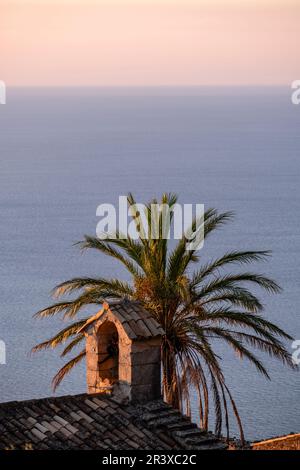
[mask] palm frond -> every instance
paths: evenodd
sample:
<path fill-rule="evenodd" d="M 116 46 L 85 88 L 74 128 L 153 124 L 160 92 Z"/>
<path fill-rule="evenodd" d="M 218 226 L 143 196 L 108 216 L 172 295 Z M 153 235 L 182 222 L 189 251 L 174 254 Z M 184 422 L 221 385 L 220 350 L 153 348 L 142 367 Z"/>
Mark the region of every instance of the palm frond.
<path fill-rule="evenodd" d="M 132 261 L 126 257 L 118 250 L 113 247 L 113 244 L 126 248 L 128 248 L 128 239 L 124 240 L 116 238 L 110 238 L 103 240 L 98 239 L 98 238 L 85 235 L 85 240 L 77 242 L 75 245 L 77 245 L 83 250 L 91 249 L 95 249 L 121 262 L 133 276 L 139 274 L 138 268 L 136 264 L 138 261 L 138 256 L 133 257 L 133 252 L 132 254 L 132 258 L 135 262 Z"/>
<path fill-rule="evenodd" d="M 66 356 L 71 350 L 72 350 L 85 339 L 85 335 L 83 334 L 78 334 L 64 349 L 60 355 L 62 357 Z"/>
<path fill-rule="evenodd" d="M 115 292 L 116 295 L 130 297 L 134 295 L 134 292 L 132 288 L 127 282 L 121 281 L 117 279 L 93 278 L 83 277 L 85 278 L 75 278 L 64 282 L 55 287 L 52 292 L 55 297 L 59 297 L 63 295 L 72 293 L 74 290 L 99 288 L 99 290 L 108 290 L 111 292 Z"/>
<path fill-rule="evenodd" d="M 243 287 L 230 287 L 229 289 L 225 289 L 220 293 L 213 295 L 208 296 L 205 300 L 201 302 L 202 307 L 209 308 L 211 304 L 214 306 L 219 304 L 221 305 L 225 303 L 234 306 L 238 306 L 246 309 L 251 312 L 259 312 L 263 310 L 263 306 L 257 296 L 253 294 L 247 289 Z"/>
<path fill-rule="evenodd" d="M 55 315 L 64 311 L 72 307 L 73 303 L 72 301 L 63 301 L 65 302 L 60 302 L 43 309 L 35 313 L 34 316 L 36 318 L 42 318 Z"/>
<path fill-rule="evenodd" d="M 201 282 L 208 276 L 212 274 L 220 268 L 232 264 L 248 264 L 254 261 L 262 261 L 266 259 L 272 253 L 269 251 L 233 251 L 227 253 L 223 256 L 205 265 L 192 276 L 191 283 L 192 287 L 196 286 Z"/>
<path fill-rule="evenodd" d="M 70 371 L 85 357 L 86 353 L 85 349 L 84 348 L 78 355 L 73 358 L 60 369 L 54 377 L 52 381 L 52 384 L 53 390 L 54 392 L 61 382 Z"/>
<path fill-rule="evenodd" d="M 239 284 L 244 282 L 249 283 L 255 284 L 262 288 L 270 293 L 279 293 L 281 289 L 276 282 L 269 278 L 263 275 L 254 273 L 246 272 L 248 273 L 242 273 L 231 275 L 220 276 L 207 283 L 203 286 L 198 289 L 196 293 L 196 298 L 199 300 L 210 294 L 220 292 L 230 288 L 239 287 Z"/>
<path fill-rule="evenodd" d="M 74 323 L 73 323 L 65 328 L 48 340 L 39 344 L 32 348 L 31 352 L 34 353 L 45 349 L 49 349 L 49 348 L 53 349 L 60 345 L 64 343 L 71 337 L 77 334 L 80 329 L 86 322 L 89 318 L 86 318 Z M 78 336 L 81 337 L 82 335 Z"/>
<path fill-rule="evenodd" d="M 207 321 L 211 323 L 222 322 L 232 325 L 241 326 L 241 327 L 253 329 L 257 333 L 263 335 L 267 334 L 269 332 L 274 334 L 285 339 L 292 340 L 291 336 L 276 325 L 269 321 L 263 318 L 259 315 L 254 315 L 250 313 L 241 311 L 236 311 L 229 309 L 225 308 L 209 312 L 204 318 Z"/>

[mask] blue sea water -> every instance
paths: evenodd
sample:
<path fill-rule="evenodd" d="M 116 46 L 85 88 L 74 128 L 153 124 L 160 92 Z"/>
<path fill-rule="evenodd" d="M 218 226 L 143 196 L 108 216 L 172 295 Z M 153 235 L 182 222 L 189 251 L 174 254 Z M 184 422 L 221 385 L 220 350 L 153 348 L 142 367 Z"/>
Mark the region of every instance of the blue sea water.
<path fill-rule="evenodd" d="M 182 203 L 204 203 L 206 207 L 235 211 L 235 221 L 208 239 L 201 254 L 203 262 L 231 249 L 272 249 L 273 256 L 270 262 L 255 266 L 257 271 L 273 276 L 284 289 L 282 294 L 275 296 L 262 295 L 266 317 L 277 323 L 296 338 L 300 338 L 300 245 L 299 222 L 300 196 L 300 107 L 291 104 L 289 87 L 284 88 L 94 89 L 8 89 L 6 106 L 0 106 L 0 337 L 6 343 L 7 365 L 0 365 L 0 402 L 51 395 L 51 378 L 62 363 L 55 351 L 30 356 L 29 351 L 33 345 L 55 333 L 62 323 L 56 318 L 38 321 L 31 317 L 34 312 L 51 303 L 50 290 L 61 281 L 76 276 L 126 276 L 118 265 L 92 251 L 82 256 L 72 244 L 86 233 L 94 235 L 97 223 L 96 208 L 102 202 L 117 203 L 118 197 L 132 191 L 140 203 L 168 191 L 177 192 Z M 268 381 L 258 375 L 255 369 L 234 356 L 225 345 L 217 344 L 216 348 L 222 358 L 224 372 L 240 410 L 247 438 L 254 439 L 300 431 L 300 374 L 285 368 L 276 361 L 264 358 L 272 379 Z M 57 394 L 74 394 L 85 390 L 85 372 L 82 364 L 62 384 Z M 233 422 L 232 434 L 238 433 Z"/>

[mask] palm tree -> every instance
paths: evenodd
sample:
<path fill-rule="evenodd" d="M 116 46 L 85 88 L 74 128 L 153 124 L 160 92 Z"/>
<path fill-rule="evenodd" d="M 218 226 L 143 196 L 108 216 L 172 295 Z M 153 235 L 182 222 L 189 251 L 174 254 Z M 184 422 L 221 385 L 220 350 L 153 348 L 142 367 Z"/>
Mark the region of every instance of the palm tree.
<path fill-rule="evenodd" d="M 256 285 L 270 293 L 276 293 L 281 290 L 274 281 L 262 275 L 248 271 L 232 274 L 225 271 L 229 265 L 243 265 L 265 259 L 270 253 L 266 251 L 232 251 L 194 270 L 190 269 L 199 261 L 199 252 L 189 249 L 189 241 L 184 235 L 171 250 L 167 239 L 162 238 L 162 217 L 160 213 L 159 220 L 160 236 L 156 239 L 147 239 L 141 236 L 137 241 L 131 237 L 121 238 L 119 231 L 105 239 L 87 236 L 79 244 L 82 249 L 94 249 L 119 261 L 130 274 L 131 282 L 125 282 L 119 279 L 93 278 L 75 278 L 62 283 L 54 289 L 53 294 L 58 297 L 78 291 L 78 296 L 71 300 L 63 300 L 36 313 L 39 318 L 47 317 L 62 313 L 64 319 L 73 320 L 70 324 L 53 337 L 35 347 L 34 351 L 56 347 L 67 342 L 61 354 L 64 357 L 85 339 L 80 329 L 90 317 L 74 321 L 80 310 L 91 305 L 100 305 L 105 301 L 124 299 L 138 300 L 150 311 L 165 331 L 161 351 L 163 378 L 163 391 L 165 400 L 173 406 L 189 414 L 191 406 L 191 393 L 197 393 L 201 428 L 207 431 L 210 400 L 214 402 L 215 418 L 215 433 L 220 435 L 223 420 L 229 437 L 229 403 L 237 419 L 242 442 L 244 439 L 242 425 L 235 402 L 225 380 L 220 364 L 220 360 L 213 347 L 217 340 L 224 342 L 236 352 L 240 358 L 245 358 L 257 368 L 258 372 L 269 378 L 268 373 L 261 360 L 252 353 L 255 348 L 281 360 L 286 365 L 294 367 L 292 360 L 281 340 L 292 338 L 277 326 L 261 316 L 263 307 L 257 296 L 250 291 L 249 286 Z M 232 212 L 219 213 L 213 208 L 205 212 L 203 219 L 205 240 L 215 230 L 233 218 Z M 86 355 L 84 349 L 61 368 L 52 381 L 55 390 L 67 373 Z M 172 209 L 177 200 L 176 195 L 164 194 L 160 202 L 169 207 L 172 220 Z M 153 199 L 146 207 L 146 220 L 151 221 L 152 204 L 157 204 Z M 137 213 L 136 224 L 141 235 L 144 229 L 141 225 L 141 218 Z M 133 196 L 129 193 L 128 200 L 129 205 L 136 204 Z M 195 231 L 198 221 L 194 218 L 191 229 Z"/>

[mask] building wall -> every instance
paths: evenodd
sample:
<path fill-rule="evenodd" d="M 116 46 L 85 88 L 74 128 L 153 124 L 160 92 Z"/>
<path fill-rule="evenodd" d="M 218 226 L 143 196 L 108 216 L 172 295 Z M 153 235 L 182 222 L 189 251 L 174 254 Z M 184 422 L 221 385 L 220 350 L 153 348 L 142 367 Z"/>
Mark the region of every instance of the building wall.
<path fill-rule="evenodd" d="M 300 450 L 300 434 L 292 434 L 290 435 L 284 436 L 277 438 L 267 440 L 255 443 L 251 445 L 252 450 Z"/>

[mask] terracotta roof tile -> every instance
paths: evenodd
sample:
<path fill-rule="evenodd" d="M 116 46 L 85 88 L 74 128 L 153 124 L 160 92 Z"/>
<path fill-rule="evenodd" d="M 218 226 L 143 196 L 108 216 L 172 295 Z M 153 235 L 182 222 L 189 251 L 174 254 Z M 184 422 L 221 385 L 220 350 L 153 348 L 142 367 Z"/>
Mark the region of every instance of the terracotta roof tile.
<path fill-rule="evenodd" d="M 92 324 L 102 323 L 104 318 L 113 315 L 117 321 L 119 321 L 122 325 L 129 338 L 135 340 L 141 338 L 148 338 L 161 336 L 165 333 L 162 328 L 152 315 L 152 314 L 145 310 L 140 303 L 126 300 L 116 302 L 106 303 L 102 306 L 104 308 L 87 321 L 87 323 L 78 331 L 82 331 L 86 330 L 92 326 Z"/>
<path fill-rule="evenodd" d="M 13 402 L 0 404 L 0 449 L 6 449 L 10 448 L 23 449 L 27 447 L 35 449 L 160 449 L 225 449 L 227 444 L 210 433 L 204 433 L 186 417 L 182 415 L 161 400 L 152 401 L 142 405 L 120 404 L 107 396 L 82 395 L 68 396 L 20 402 Z"/>

